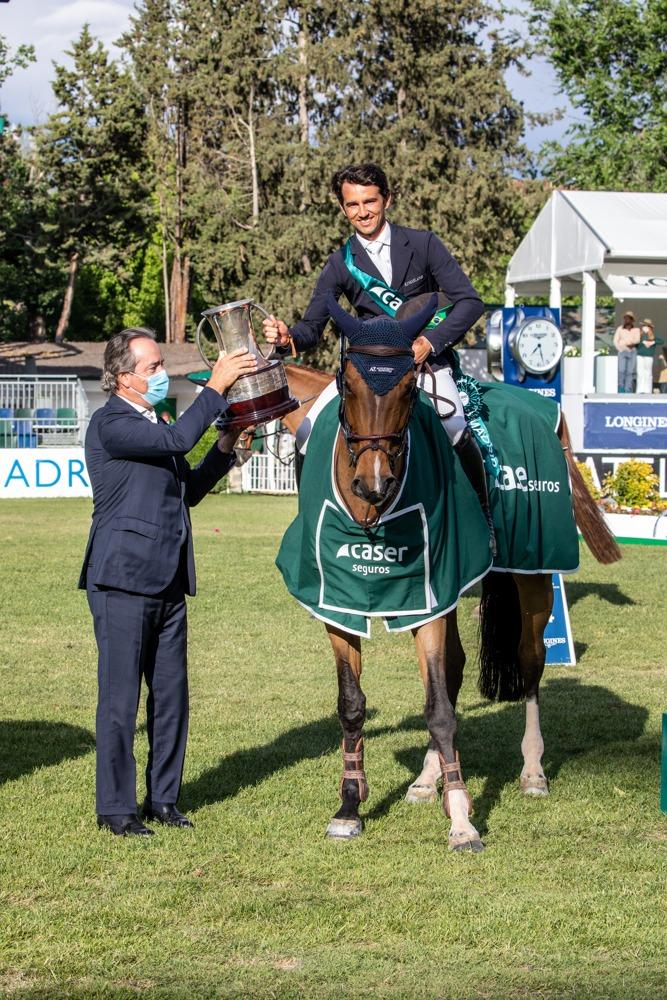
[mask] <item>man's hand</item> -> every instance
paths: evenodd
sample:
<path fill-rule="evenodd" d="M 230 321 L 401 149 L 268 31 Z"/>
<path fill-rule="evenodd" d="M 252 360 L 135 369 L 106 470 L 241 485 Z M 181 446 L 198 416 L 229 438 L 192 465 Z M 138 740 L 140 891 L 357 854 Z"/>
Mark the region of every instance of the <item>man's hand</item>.
<path fill-rule="evenodd" d="M 257 365 L 255 357 L 246 349 L 240 348 L 228 354 L 220 356 L 213 369 L 207 385 L 223 395 L 236 381 L 240 375 L 251 373 L 255 370 Z"/>
<path fill-rule="evenodd" d="M 263 320 L 263 331 L 266 341 L 279 347 L 284 347 L 289 346 L 290 342 L 289 330 L 286 324 L 272 315 Z"/>
<path fill-rule="evenodd" d="M 426 337 L 421 335 L 413 341 L 412 348 L 416 364 L 421 364 L 426 360 L 433 350 L 432 345 Z"/>

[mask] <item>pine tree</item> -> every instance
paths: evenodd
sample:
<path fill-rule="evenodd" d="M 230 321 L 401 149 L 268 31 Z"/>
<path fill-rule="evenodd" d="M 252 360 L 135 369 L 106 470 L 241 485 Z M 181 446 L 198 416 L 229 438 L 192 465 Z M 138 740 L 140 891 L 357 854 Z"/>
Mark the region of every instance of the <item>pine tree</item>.
<path fill-rule="evenodd" d="M 128 76 L 118 64 L 111 61 L 101 42 L 95 41 L 85 25 L 70 53 L 74 63 L 72 69 L 57 65 L 53 87 L 59 108 L 35 134 L 39 170 L 43 172 L 43 229 L 49 243 L 51 260 L 54 265 L 67 260 L 67 284 L 55 337 L 57 342 L 63 339 L 68 325 L 77 275 L 84 259 L 106 266 L 122 267 L 123 260 L 145 237 L 141 208 L 146 193 L 141 169 L 144 159 L 144 129 L 142 109 L 134 97 Z"/>
<path fill-rule="evenodd" d="M 417 6 L 402 0 L 372 0 L 362 5 L 354 38 L 351 85 L 347 92 L 336 138 L 342 161 L 372 159 L 385 165 L 397 197 L 392 217 L 406 225 L 433 229 L 445 241 L 484 293 L 499 295 L 505 263 L 514 246 L 526 212 L 525 187 L 517 185 L 515 178 L 528 172 L 529 164 L 523 144 L 524 110 L 508 91 L 503 75 L 510 65 L 520 63 L 527 49 L 512 35 L 504 32 L 491 5 L 479 0 L 424 0 Z"/>

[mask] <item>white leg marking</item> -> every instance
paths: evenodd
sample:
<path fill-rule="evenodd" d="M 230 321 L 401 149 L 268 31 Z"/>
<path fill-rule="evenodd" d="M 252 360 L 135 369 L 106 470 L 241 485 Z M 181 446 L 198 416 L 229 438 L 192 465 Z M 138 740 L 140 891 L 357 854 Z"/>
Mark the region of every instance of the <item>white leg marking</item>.
<path fill-rule="evenodd" d="M 544 796 L 548 794 L 548 783 L 543 771 L 541 762 L 544 749 L 544 745 L 539 723 L 539 705 L 534 697 L 526 701 L 526 722 L 525 731 L 521 746 L 524 762 L 520 780 L 521 787 L 525 794 L 536 796 Z"/>
<path fill-rule="evenodd" d="M 406 796 L 406 801 L 411 803 L 432 802 L 438 801 L 437 784 L 441 778 L 441 769 L 437 751 L 428 749 L 425 756 L 421 773 L 409 787 Z"/>
<path fill-rule="evenodd" d="M 480 835 L 468 818 L 468 803 L 466 793 L 461 789 L 457 789 L 450 792 L 448 798 L 451 821 L 449 836 L 450 846 L 462 845 L 471 842 L 480 842 Z"/>

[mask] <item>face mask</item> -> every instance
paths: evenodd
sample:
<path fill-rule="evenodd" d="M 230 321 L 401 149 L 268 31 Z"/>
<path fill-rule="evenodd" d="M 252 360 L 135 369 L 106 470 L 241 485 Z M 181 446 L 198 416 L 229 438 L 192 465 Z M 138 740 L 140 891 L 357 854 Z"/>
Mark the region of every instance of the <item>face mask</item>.
<path fill-rule="evenodd" d="M 169 377 L 164 370 L 151 375 L 147 380 L 147 390 L 142 394 L 145 400 L 153 406 L 165 399 L 168 393 L 169 387 Z"/>

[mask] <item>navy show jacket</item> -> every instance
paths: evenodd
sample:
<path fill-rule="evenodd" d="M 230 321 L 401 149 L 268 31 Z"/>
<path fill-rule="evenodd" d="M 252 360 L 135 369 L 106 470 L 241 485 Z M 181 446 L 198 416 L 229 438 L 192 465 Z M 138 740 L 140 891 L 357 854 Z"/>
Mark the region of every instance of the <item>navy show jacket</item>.
<path fill-rule="evenodd" d="M 391 238 L 392 288 L 405 298 L 413 298 L 421 294 L 442 291 L 453 306 L 445 320 L 427 334 L 437 358 L 449 347 L 455 345 L 482 315 L 484 308 L 482 300 L 455 259 L 433 232 L 399 226 L 391 223 Z M 344 263 L 343 247 L 329 257 L 319 277 L 309 304 L 302 318 L 290 328 L 296 348 L 302 350 L 314 347 L 318 342 L 330 317 L 325 299 L 330 290 L 338 300 L 343 293 L 361 320 L 385 314 L 351 275 Z M 363 271 L 382 280 L 379 271 L 355 234 L 351 243 L 355 264 Z"/>
<path fill-rule="evenodd" d="M 234 455 L 223 454 L 215 443 L 196 468 L 190 468 L 185 457 L 217 416 L 227 410 L 228 402 L 214 389 L 205 387 L 181 417 L 174 424 L 153 423 L 121 397 L 113 394 L 103 407 L 93 413 L 85 439 L 86 463 L 93 490 L 92 524 L 79 581 L 80 589 L 93 584 L 145 595 L 156 595 L 172 582 L 178 569 L 183 544 L 187 545 L 185 591 L 192 596 L 195 592 L 196 584 L 191 526 L 188 509 L 198 503 L 234 463 Z"/>

